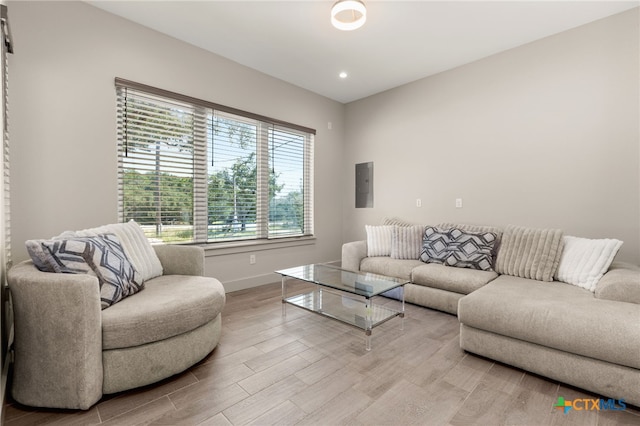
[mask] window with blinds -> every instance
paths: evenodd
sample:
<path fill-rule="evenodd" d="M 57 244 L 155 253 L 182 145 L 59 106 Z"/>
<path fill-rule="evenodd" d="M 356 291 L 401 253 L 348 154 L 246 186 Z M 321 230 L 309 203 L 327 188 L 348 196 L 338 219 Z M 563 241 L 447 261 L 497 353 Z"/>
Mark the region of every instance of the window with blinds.
<path fill-rule="evenodd" d="M 308 236 L 313 235 L 312 163 L 314 130 L 127 81 L 116 78 L 117 107 L 119 215 L 121 221 L 134 220 L 140 224 L 149 238 L 169 243 L 198 243 Z"/>
<path fill-rule="evenodd" d="M 2 75 L 2 86 L 1 90 L 2 96 L 1 116 L 2 128 L 2 163 L 0 166 L 2 170 L 2 187 L 3 197 L 0 212 L 2 227 L 0 239 L 1 243 L 2 259 L 2 282 L 5 283 L 4 274 L 11 266 L 12 262 L 11 257 L 11 234 L 10 181 L 10 159 L 9 140 L 8 117 L 8 54 L 13 54 L 13 43 L 9 26 L 8 9 L 3 3 L 0 7 L 0 68 Z"/>
<path fill-rule="evenodd" d="M 9 25 L 8 8 L 7 4 L 0 4 L 0 71 L 2 75 L 2 85 L 0 90 L 2 99 L 0 110 L 0 122 L 2 126 L 2 161 L 0 165 L 1 184 L 3 196 L 0 202 L 0 314 L 2 326 L 0 328 L 1 353 L 0 358 L 0 396 L 4 395 L 8 373 L 8 353 L 13 341 L 13 315 L 11 297 L 6 279 L 6 275 L 12 264 L 11 255 L 11 217 L 10 194 L 10 157 L 8 117 L 8 86 L 9 82 L 8 65 L 8 54 L 13 54 L 13 43 Z"/>
<path fill-rule="evenodd" d="M 275 127 L 270 129 L 268 135 L 269 182 L 270 186 L 268 232 L 270 236 L 279 236 L 296 235 L 311 227 L 312 217 L 311 205 L 308 201 L 312 196 L 311 191 L 309 170 L 299 166 L 310 153 L 305 152 L 305 134 L 288 129 Z"/>

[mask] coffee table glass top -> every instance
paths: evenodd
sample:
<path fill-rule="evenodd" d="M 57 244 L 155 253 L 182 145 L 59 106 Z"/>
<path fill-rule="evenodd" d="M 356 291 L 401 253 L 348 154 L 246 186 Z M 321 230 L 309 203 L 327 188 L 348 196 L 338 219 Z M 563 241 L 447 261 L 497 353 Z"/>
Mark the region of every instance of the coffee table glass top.
<path fill-rule="evenodd" d="M 345 270 L 335 267 L 319 264 L 312 264 L 276 271 L 276 273 L 293 278 L 322 285 L 323 286 L 355 294 L 369 298 L 373 297 L 397 287 L 404 285 L 410 281 L 364 272 L 356 272 Z"/>

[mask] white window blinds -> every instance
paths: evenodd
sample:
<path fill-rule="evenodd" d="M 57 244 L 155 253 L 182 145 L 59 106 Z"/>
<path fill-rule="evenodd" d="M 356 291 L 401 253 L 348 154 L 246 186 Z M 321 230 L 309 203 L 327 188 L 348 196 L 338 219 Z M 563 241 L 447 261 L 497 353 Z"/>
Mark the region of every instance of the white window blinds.
<path fill-rule="evenodd" d="M 0 68 L 2 75 L 2 85 L 1 90 L 2 98 L 0 123 L 2 123 L 2 161 L 0 165 L 3 198 L 0 205 L 0 314 L 2 325 L 0 332 L 1 349 L 0 366 L 1 377 L 0 384 L 0 396 L 4 401 L 4 393 L 6 386 L 6 380 L 8 368 L 8 352 L 13 340 L 13 317 L 10 293 L 7 285 L 6 276 L 7 272 L 11 266 L 11 225 L 10 192 L 10 161 L 8 115 L 8 54 L 13 52 L 12 40 L 9 26 L 7 5 L 3 4 L 0 7 Z"/>
<path fill-rule="evenodd" d="M 196 243 L 260 239 L 313 235 L 312 161 L 314 131 L 257 115 L 122 80 L 116 78 L 119 167 L 118 169 L 120 221 L 136 220 L 150 237 L 165 242 Z"/>
<path fill-rule="evenodd" d="M 312 188 L 310 184 L 312 173 L 312 160 L 305 163 L 304 158 L 311 157 L 312 153 L 307 151 L 308 141 L 308 135 L 278 126 L 270 129 L 268 145 L 269 159 L 269 181 L 271 185 L 269 203 L 269 228 L 268 232 L 270 237 L 293 235 L 307 232 L 311 234 L 313 222 L 312 218 Z"/>
<path fill-rule="evenodd" d="M 9 140 L 8 117 L 8 54 L 13 53 L 13 49 L 8 20 L 8 9 L 6 5 L 0 5 L 1 45 L 1 64 L 0 68 L 2 72 L 2 139 L 2 187 L 3 197 L 1 214 L 2 218 L 2 241 L 3 261 L 5 269 L 3 273 L 11 266 L 11 231 L 10 188 L 10 159 Z"/>
<path fill-rule="evenodd" d="M 258 187 L 258 148 L 260 123 L 253 120 L 222 113 L 214 113 L 211 119 L 211 136 L 209 145 L 209 206 L 208 211 L 210 227 L 209 240 L 239 239 L 251 239 L 261 237 L 257 213 Z"/>

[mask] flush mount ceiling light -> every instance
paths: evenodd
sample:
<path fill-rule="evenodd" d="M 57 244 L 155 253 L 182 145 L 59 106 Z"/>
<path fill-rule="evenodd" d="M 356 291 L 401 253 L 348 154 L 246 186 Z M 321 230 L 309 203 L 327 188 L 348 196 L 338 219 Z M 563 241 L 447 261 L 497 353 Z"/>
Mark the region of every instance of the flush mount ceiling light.
<path fill-rule="evenodd" d="M 366 21 L 366 8 L 363 2 L 356 0 L 338 0 L 333 6 L 331 10 L 331 22 L 335 28 L 346 31 L 354 30 L 361 27 Z"/>

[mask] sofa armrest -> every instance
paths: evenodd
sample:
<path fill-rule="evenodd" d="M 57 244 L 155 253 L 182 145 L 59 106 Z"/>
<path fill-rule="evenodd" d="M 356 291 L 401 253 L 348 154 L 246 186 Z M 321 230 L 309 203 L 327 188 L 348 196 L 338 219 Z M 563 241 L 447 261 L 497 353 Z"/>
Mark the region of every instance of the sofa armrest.
<path fill-rule="evenodd" d="M 101 307 L 98 278 L 87 274 L 72 274 L 41 272 L 29 260 L 10 268 L 7 278 L 13 302 L 14 322 L 14 344 L 15 356 L 12 391 L 14 399 L 24 405 L 76 409 L 87 409 L 101 398 L 103 381 Z"/>
<path fill-rule="evenodd" d="M 367 244 L 365 240 L 350 242 L 343 244 L 342 249 L 342 259 L 341 268 L 354 271 L 359 271 L 362 259 L 367 258 Z"/>
<path fill-rule="evenodd" d="M 595 298 L 640 304 L 640 268 L 634 265 L 620 262 L 614 262 L 608 271 L 598 282 L 595 291 Z"/>
<path fill-rule="evenodd" d="M 204 248 L 197 246 L 175 245 L 154 245 L 153 247 L 163 267 L 163 275 L 181 275 L 204 276 L 205 270 Z"/>

